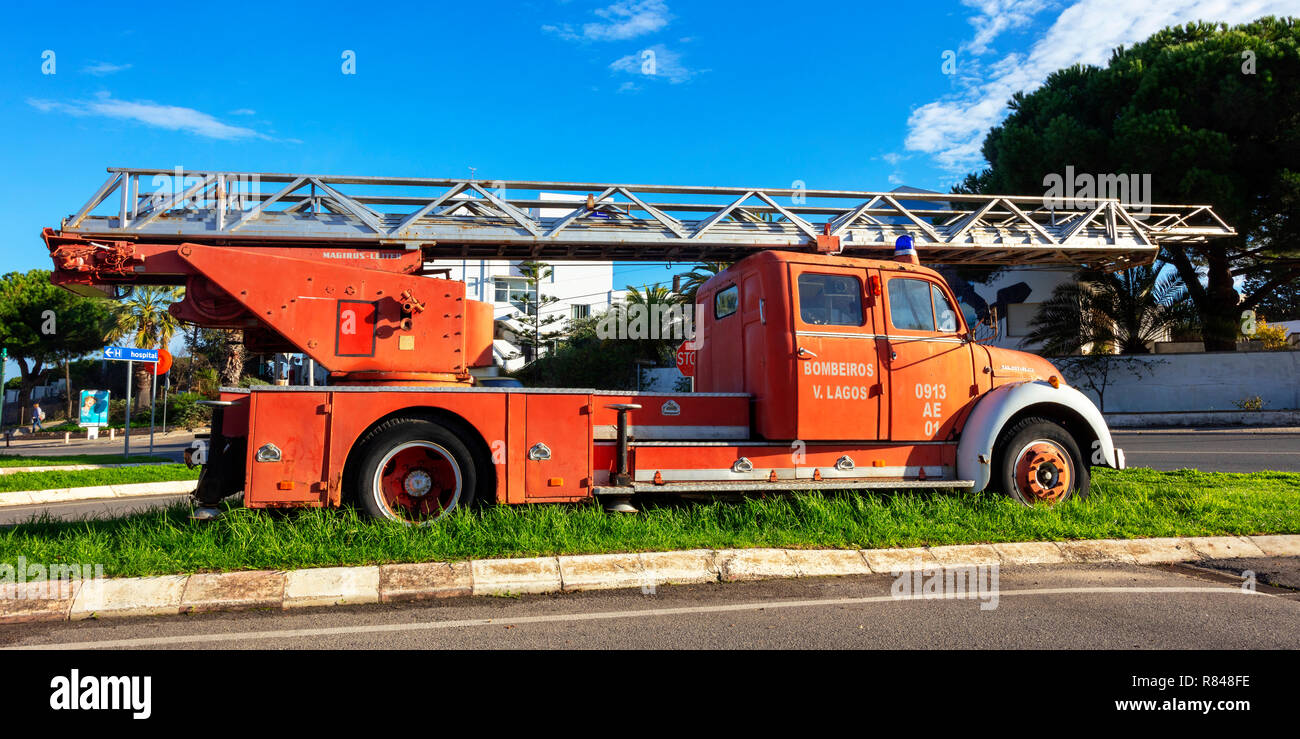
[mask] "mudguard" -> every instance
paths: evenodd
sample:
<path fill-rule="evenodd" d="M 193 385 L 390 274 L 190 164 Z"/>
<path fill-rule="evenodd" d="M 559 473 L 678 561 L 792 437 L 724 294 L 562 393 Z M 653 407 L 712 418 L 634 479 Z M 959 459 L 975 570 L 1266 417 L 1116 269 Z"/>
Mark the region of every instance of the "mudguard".
<path fill-rule="evenodd" d="M 959 479 L 974 481 L 973 491 L 979 492 L 987 486 L 992 476 L 993 448 L 998 436 L 1016 413 L 1032 405 L 1046 404 L 1062 406 L 1073 411 L 1090 426 L 1099 443 L 1091 449 L 1080 447 L 1081 453 L 1088 456 L 1094 465 L 1102 464 L 1118 469 L 1125 468 L 1123 452 L 1115 448 L 1110 432 L 1101 413 L 1088 397 L 1074 388 L 1064 385 L 1056 389 L 1045 381 L 1029 381 L 997 387 L 989 392 L 977 402 L 961 433 L 957 451 L 957 470 Z"/>

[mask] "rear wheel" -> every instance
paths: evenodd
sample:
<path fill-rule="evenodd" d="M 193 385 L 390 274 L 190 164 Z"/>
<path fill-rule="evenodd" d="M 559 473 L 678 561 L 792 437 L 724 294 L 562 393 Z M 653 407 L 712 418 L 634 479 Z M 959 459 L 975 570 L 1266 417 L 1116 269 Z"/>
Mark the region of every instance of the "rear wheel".
<path fill-rule="evenodd" d="M 995 451 L 1002 491 L 1025 505 L 1043 503 L 1052 506 L 1074 497 L 1085 497 L 1090 487 L 1090 470 L 1075 441 L 1065 428 L 1047 419 L 1033 417 L 1022 420 L 1004 432 Z"/>
<path fill-rule="evenodd" d="M 396 418 L 385 422 L 371 431 L 359 444 L 359 456 L 352 482 L 355 499 L 363 511 L 371 517 L 392 519 L 411 524 L 428 524 L 456 508 L 472 504 L 477 481 L 474 458 L 460 438 L 446 427 L 432 421 L 416 418 Z"/>

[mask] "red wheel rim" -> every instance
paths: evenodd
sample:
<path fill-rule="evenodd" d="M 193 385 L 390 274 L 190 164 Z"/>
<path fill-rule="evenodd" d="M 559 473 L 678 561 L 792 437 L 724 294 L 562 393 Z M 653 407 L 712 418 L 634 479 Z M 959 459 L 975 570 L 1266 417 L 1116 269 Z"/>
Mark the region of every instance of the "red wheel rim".
<path fill-rule="evenodd" d="M 462 478 L 459 466 L 451 453 L 441 446 L 431 442 L 415 441 L 400 445 L 393 449 L 380 461 L 373 480 L 373 487 L 378 501 L 386 507 L 393 518 L 409 521 L 427 522 L 438 518 L 456 506 L 461 495 Z"/>
<path fill-rule="evenodd" d="M 1021 449 L 1016 458 L 1015 471 L 1015 486 L 1019 495 L 1028 502 L 1043 502 L 1054 504 L 1064 499 L 1071 488 L 1073 472 L 1068 454 L 1055 442 L 1040 439 L 1031 442 Z"/>

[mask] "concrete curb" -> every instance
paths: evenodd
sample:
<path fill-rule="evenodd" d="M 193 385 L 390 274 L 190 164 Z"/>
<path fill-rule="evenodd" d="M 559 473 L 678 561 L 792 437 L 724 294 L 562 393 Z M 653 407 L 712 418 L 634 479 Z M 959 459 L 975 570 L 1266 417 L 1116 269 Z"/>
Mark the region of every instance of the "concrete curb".
<path fill-rule="evenodd" d="M 193 493 L 197 484 L 197 480 L 171 481 L 94 486 L 0 493 L 0 507 L 102 499 L 124 498 L 170 494 Z"/>
<path fill-rule="evenodd" d="M 1300 535 L 1268 535 L 981 544 L 900 549 L 838 550 L 740 549 L 608 554 L 321 568 L 287 571 L 248 571 L 79 581 L 0 583 L 0 624 L 255 609 L 287 609 L 344 604 L 383 603 L 473 595 L 510 595 L 640 587 L 646 593 L 657 585 L 871 574 L 898 576 L 901 572 L 981 565 L 1104 564 L 1160 564 L 1208 559 L 1300 556 Z"/>

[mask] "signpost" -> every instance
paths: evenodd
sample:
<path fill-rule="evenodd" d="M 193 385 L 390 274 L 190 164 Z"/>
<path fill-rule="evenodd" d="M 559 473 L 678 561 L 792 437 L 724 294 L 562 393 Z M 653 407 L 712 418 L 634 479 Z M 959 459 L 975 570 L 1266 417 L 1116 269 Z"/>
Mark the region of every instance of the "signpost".
<path fill-rule="evenodd" d="M 4 406 L 6 391 L 4 386 L 5 368 L 8 356 L 7 346 L 0 349 L 0 434 L 4 434 Z"/>
<path fill-rule="evenodd" d="M 155 349 L 143 349 L 131 347 L 106 347 L 102 357 L 107 360 L 127 361 L 127 391 L 125 412 L 124 457 L 129 459 L 133 366 L 134 361 L 140 361 L 152 363 L 156 365 L 159 360 L 159 351 Z M 150 444 L 152 450 L 152 422 Z"/>
<path fill-rule="evenodd" d="M 675 357 L 675 363 L 677 368 L 681 374 L 688 377 L 692 377 L 695 375 L 696 361 L 696 350 L 687 349 L 684 345 L 677 350 Z"/>
<path fill-rule="evenodd" d="M 696 368 L 697 350 L 693 349 L 687 348 L 690 342 L 684 342 L 677 350 L 675 354 L 675 363 L 678 370 L 683 376 L 690 378 L 690 387 L 693 392 L 695 385 L 695 376 Z"/>

